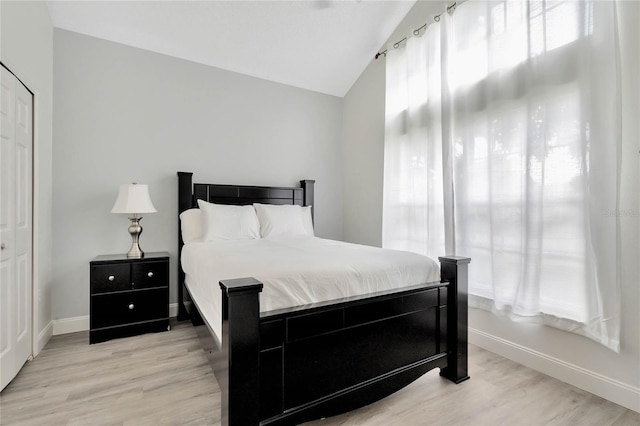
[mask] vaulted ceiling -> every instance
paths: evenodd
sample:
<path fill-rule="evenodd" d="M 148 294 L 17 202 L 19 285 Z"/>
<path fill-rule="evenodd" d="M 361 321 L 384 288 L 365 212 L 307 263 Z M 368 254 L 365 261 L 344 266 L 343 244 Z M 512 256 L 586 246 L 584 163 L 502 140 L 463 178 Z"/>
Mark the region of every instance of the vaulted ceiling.
<path fill-rule="evenodd" d="M 252 1 L 189 1 L 185 0 L 163 1 L 67 1 L 53 0 L 48 3 L 53 23 L 56 27 L 268 80 L 337 96 L 344 96 L 348 90 L 414 4 L 415 0 L 406 1 L 360 0 Z"/>

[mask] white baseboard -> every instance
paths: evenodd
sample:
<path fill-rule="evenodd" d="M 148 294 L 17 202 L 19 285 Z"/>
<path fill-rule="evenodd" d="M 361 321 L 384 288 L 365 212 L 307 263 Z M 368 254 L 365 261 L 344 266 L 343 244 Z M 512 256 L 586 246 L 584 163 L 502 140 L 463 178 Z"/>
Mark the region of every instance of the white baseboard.
<path fill-rule="evenodd" d="M 78 317 L 66 318 L 55 320 L 53 322 L 53 335 L 58 335 L 72 333 L 76 332 L 89 330 L 89 316 L 80 316 Z"/>
<path fill-rule="evenodd" d="M 37 356 L 42 350 L 46 344 L 50 339 L 53 335 L 54 321 L 50 321 L 47 325 L 38 335 L 36 343 L 36 347 L 34 351 L 34 356 Z"/>
<path fill-rule="evenodd" d="M 178 313 L 178 303 L 173 303 L 169 304 L 169 316 L 173 318 L 173 317 L 177 317 Z"/>
<path fill-rule="evenodd" d="M 473 328 L 469 327 L 469 342 L 475 345 L 567 383 L 640 413 L 640 389 L 556 358 Z"/>
<path fill-rule="evenodd" d="M 89 316 L 81 316 L 77 317 L 60 319 L 52 321 L 52 335 L 59 335 L 89 330 Z M 169 317 L 176 317 L 178 310 L 178 303 L 173 303 L 169 305 Z M 49 339 L 47 338 L 44 343 Z M 51 326 L 47 327 L 51 329 Z"/>

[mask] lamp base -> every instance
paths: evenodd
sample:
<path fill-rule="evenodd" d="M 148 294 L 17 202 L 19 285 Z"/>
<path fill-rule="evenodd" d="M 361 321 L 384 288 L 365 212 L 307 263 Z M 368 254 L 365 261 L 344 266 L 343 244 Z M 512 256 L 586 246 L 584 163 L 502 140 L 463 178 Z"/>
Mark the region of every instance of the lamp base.
<path fill-rule="evenodd" d="M 144 257 L 144 253 L 141 249 L 139 245 L 139 237 L 143 229 L 139 222 L 143 217 L 137 217 L 134 213 L 134 216 L 128 218 L 131 220 L 131 224 L 128 228 L 128 232 L 129 232 L 132 238 L 132 244 L 130 249 L 127 254 L 127 258 L 140 258 Z"/>

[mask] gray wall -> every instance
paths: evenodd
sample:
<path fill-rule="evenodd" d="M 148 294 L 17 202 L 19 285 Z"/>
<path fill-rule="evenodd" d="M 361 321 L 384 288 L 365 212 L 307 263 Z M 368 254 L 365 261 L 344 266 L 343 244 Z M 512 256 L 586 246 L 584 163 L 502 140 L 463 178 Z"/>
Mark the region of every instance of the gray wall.
<path fill-rule="evenodd" d="M 38 353 L 52 334 L 52 314 L 51 305 L 53 288 L 52 269 L 52 242 L 53 238 L 52 211 L 52 118 L 53 80 L 53 29 L 47 8 L 44 2 L 24 2 L 0 1 L 1 33 L 0 59 L 34 94 L 34 212 L 34 323 L 36 327 L 34 353 Z"/>
<path fill-rule="evenodd" d="M 53 312 L 56 319 L 88 315 L 89 261 L 98 254 L 126 252 L 130 245 L 127 216 L 110 213 L 120 184 L 130 182 L 146 183 L 158 213 L 144 215 L 141 248 L 146 251 L 169 251 L 172 256 L 171 302 L 176 302 L 177 232 L 177 171 L 193 171 L 195 181 L 224 183 L 295 186 L 301 178 L 316 179 L 315 217 L 317 236 L 342 239 L 342 99 L 266 81 L 62 30 L 56 29 L 54 35 L 54 149 L 53 159 L 54 283 Z"/>
<path fill-rule="evenodd" d="M 343 121 L 344 185 L 345 200 L 344 207 L 344 235 L 345 241 L 381 247 L 382 235 L 382 212 L 384 153 L 385 75 L 385 61 L 381 59 L 371 63 L 364 73 L 354 84 L 344 99 Z"/>
<path fill-rule="evenodd" d="M 637 76 L 640 65 L 639 31 L 637 23 L 640 19 L 640 4 L 635 2 L 621 2 L 619 15 L 621 30 L 621 49 L 623 53 L 623 154 L 621 222 L 622 228 L 622 281 L 621 285 L 622 313 L 621 353 L 617 354 L 584 337 L 543 326 L 515 323 L 482 310 L 470 309 L 469 325 L 473 342 L 594 392 L 626 395 L 636 395 L 629 403 L 639 408 L 637 396 L 640 392 L 640 285 L 640 274 L 638 269 L 640 229 L 640 211 L 638 187 L 640 180 L 638 157 L 640 134 L 638 115 L 640 98 Z M 384 102 L 385 80 L 384 58 L 371 62 L 344 98 L 344 157 L 345 171 L 344 238 L 352 242 L 380 245 L 381 239 L 384 126 Z M 442 4 L 435 2 L 418 2 L 390 38 L 388 42 L 395 42 L 405 36 L 442 10 Z M 594 382 L 608 386 L 599 390 L 590 388 Z M 578 382 L 585 377 L 596 378 L 582 383 Z M 366 188 L 365 192 L 354 195 L 359 188 Z"/>
<path fill-rule="evenodd" d="M 384 158 L 385 100 L 385 60 L 382 55 L 378 60 L 373 59 L 365 70 L 344 97 L 343 127 L 344 177 L 345 198 L 344 211 L 344 239 L 350 242 L 380 246 L 382 242 L 382 213 Z M 405 37 L 410 31 L 423 25 L 428 18 L 441 12 L 445 3 L 418 1 L 389 38 L 388 43 L 393 43 Z M 381 51 L 387 46 L 381 46 Z"/>

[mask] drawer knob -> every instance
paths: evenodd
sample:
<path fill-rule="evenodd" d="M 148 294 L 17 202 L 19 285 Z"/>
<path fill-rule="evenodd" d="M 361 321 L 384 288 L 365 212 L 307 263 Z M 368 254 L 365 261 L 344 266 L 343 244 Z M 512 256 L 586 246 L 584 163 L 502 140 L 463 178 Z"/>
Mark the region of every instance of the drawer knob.
<path fill-rule="evenodd" d="M 135 307 L 133 303 L 132 303 L 130 304 L 129 304 L 128 308 L 131 310 L 133 310 Z"/>
<path fill-rule="evenodd" d="M 150 279 L 151 278 L 154 276 L 154 273 L 151 271 L 149 271 L 147 275 Z"/>
<path fill-rule="evenodd" d="M 6 244 L 4 243 L 0 243 L 0 249 L 2 250 L 6 249 Z"/>
<path fill-rule="evenodd" d="M 113 281 L 115 280 L 115 276 L 113 275 L 109 275 L 108 278 L 109 281 Z"/>

